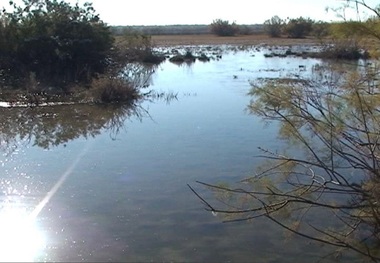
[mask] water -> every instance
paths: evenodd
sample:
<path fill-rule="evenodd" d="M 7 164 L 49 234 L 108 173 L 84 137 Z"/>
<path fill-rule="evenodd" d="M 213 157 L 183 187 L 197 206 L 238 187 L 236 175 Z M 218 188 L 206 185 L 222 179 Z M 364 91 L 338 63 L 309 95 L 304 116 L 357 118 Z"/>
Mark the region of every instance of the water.
<path fill-rule="evenodd" d="M 177 65 L 167 62 L 159 66 L 151 79 L 150 89 L 160 92 L 176 94 L 176 98 L 168 100 L 158 98 L 141 102 L 137 110 L 101 108 L 89 105 L 45 107 L 37 109 L 2 109 L 1 115 L 3 119 L 1 143 L 3 153 L 0 161 L 2 217 L 10 219 L 4 222 L 0 245 L 1 260 L 90 261 L 157 262 L 161 261 L 202 262 L 287 262 L 318 260 L 328 249 L 310 243 L 306 240 L 298 238 L 286 239 L 281 228 L 263 219 L 247 223 L 222 224 L 220 218 L 205 211 L 203 205 L 187 186 L 191 185 L 209 200 L 213 198 L 210 193 L 196 184 L 197 180 L 209 183 L 227 182 L 233 183 L 251 175 L 260 161 L 256 157 L 259 146 L 276 150 L 285 145 L 277 139 L 276 125 L 265 126 L 262 121 L 247 113 L 246 108 L 251 98 L 247 95 L 251 81 L 261 77 L 280 77 L 306 74 L 317 61 L 298 58 L 264 58 L 263 53 L 256 51 L 232 51 L 223 55 L 222 59 L 203 63 L 198 61 L 191 65 Z"/>

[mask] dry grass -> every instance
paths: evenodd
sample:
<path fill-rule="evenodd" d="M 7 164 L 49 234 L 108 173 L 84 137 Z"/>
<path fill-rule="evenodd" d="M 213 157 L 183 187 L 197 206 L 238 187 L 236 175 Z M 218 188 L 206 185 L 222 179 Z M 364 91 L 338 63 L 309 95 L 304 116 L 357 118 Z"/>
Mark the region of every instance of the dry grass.
<path fill-rule="evenodd" d="M 122 78 L 117 78 L 106 76 L 102 76 L 92 81 L 92 87 L 91 91 L 92 101 L 99 103 L 119 103 L 131 101 L 137 99 L 139 95 L 137 88 L 132 85 L 129 82 Z"/>
<path fill-rule="evenodd" d="M 160 46 L 190 45 L 220 45 L 224 44 L 233 45 L 267 45 L 271 46 L 292 45 L 302 44 L 305 45 L 315 44 L 319 43 L 317 39 L 313 38 L 297 39 L 285 38 L 287 37 L 279 38 L 272 38 L 264 34 L 260 35 L 247 35 L 228 37 L 222 37 L 214 35 L 209 34 L 205 35 L 156 35 L 152 36 L 153 45 Z"/>

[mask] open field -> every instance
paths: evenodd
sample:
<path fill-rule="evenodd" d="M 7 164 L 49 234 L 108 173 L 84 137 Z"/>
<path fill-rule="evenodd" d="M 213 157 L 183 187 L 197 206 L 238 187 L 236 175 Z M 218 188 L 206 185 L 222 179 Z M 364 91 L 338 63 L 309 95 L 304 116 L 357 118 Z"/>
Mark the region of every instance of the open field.
<path fill-rule="evenodd" d="M 285 38 L 287 37 L 279 38 L 271 38 L 266 35 L 246 35 L 230 37 L 222 37 L 210 34 L 204 34 L 202 35 L 153 35 L 152 38 L 154 44 L 158 46 L 188 45 L 219 45 L 223 44 L 234 45 L 268 45 L 270 46 L 291 45 L 304 44 L 302 45 L 318 44 L 318 40 L 314 38 L 297 39 Z"/>

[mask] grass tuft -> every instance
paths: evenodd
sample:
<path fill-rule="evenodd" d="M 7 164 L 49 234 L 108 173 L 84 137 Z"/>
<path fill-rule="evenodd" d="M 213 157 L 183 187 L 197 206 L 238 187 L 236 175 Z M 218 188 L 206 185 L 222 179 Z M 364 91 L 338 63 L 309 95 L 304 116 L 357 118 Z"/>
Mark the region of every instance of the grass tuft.
<path fill-rule="evenodd" d="M 129 102 L 136 99 L 140 97 L 138 89 L 126 80 L 122 78 L 102 76 L 92 81 L 92 87 L 93 101 L 97 103 L 118 103 Z"/>

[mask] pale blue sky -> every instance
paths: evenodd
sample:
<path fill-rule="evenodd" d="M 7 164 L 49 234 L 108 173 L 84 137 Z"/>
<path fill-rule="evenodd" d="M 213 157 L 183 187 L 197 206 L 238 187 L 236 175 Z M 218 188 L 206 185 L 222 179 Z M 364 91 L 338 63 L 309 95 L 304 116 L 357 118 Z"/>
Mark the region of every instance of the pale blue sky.
<path fill-rule="evenodd" d="M 128 0 L 88 0 L 86 1 L 92 2 L 96 10 L 100 15 L 101 19 L 110 25 L 159 25 L 182 24 L 209 24 L 215 19 L 221 19 L 231 21 L 235 21 L 239 24 L 250 24 L 261 23 L 273 16 L 276 15 L 284 19 L 288 17 L 295 18 L 302 16 L 311 18 L 315 20 L 335 21 L 339 19 L 333 11 L 326 12 L 326 7 L 340 7 L 346 0 L 245 0 L 221 1 L 199 0 L 184 1 L 172 0 L 136 0 L 132 1 Z M 374 6 L 380 3 L 380 0 L 365 0 L 369 5 Z M 345 14 L 350 18 L 355 18 L 356 13 L 352 11 Z M 7 6 L 8 0 L 0 0 L 1 6 Z M 74 3 L 78 0 L 66 0 Z M 79 3 L 84 3 L 86 0 L 80 0 Z"/>
<path fill-rule="evenodd" d="M 188 1 L 168 0 L 92 0 L 95 9 L 100 13 L 102 19 L 106 22 L 112 25 L 150 25 L 181 24 L 209 24 L 215 19 L 219 18 L 224 20 L 235 21 L 239 24 L 249 24 L 262 23 L 274 15 L 277 15 L 283 18 L 309 17 L 316 20 L 327 20 L 325 21 L 337 20 L 337 16 L 334 12 L 330 11 L 326 13 L 326 7 L 337 7 L 343 4 L 345 0 L 231 0 L 216 1 L 204 0 L 192 0 Z M 377 5 L 380 1 L 372 0 L 366 0 L 368 4 Z"/>

